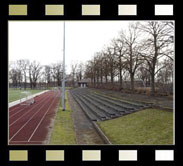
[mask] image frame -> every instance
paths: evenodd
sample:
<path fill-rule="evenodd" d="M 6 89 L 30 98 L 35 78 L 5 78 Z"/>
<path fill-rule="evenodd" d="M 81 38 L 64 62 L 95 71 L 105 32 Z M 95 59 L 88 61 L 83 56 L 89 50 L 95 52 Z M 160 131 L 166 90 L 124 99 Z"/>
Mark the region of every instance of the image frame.
<path fill-rule="evenodd" d="M 8 145 L 8 139 L 7 124 L 8 116 L 6 111 L 3 111 L 0 116 L 1 120 L 0 123 L 3 128 L 3 135 L 0 139 L 2 149 L 0 152 L 0 162 L 2 162 L 6 165 L 23 164 L 28 165 L 40 164 L 51 165 L 55 164 L 58 165 L 62 164 L 67 165 L 73 164 L 73 161 L 81 165 L 85 165 L 86 161 L 81 162 L 81 156 L 82 150 L 101 150 L 101 161 L 95 161 L 94 164 L 97 165 L 104 165 L 110 162 L 110 163 L 114 165 L 118 165 L 123 164 L 122 162 L 118 160 L 118 150 L 138 150 L 138 160 L 131 162 L 124 161 L 125 164 L 139 165 L 144 164 L 161 165 L 166 165 L 168 161 L 160 162 L 162 161 L 155 161 L 155 150 L 174 150 L 174 161 L 169 161 L 172 165 L 178 165 L 178 161 L 182 161 L 181 157 L 183 153 L 181 139 L 183 139 L 183 134 L 179 133 L 183 127 L 181 126 L 182 122 L 181 111 L 174 111 L 175 115 L 174 116 L 175 123 L 174 130 L 174 145 L 75 145 L 27 145 Z M 64 9 L 65 16 L 45 16 L 43 7 L 46 3 L 45 1 L 39 2 L 29 2 L 28 15 L 26 16 L 8 16 L 8 5 L 11 4 L 9 1 L 6 4 L 6 9 L 2 18 L 1 23 L 1 38 L 0 53 L 3 55 L 0 60 L 1 66 L 1 74 L 6 81 L 1 82 L 1 91 L 4 93 L 1 93 L 1 104 L 2 110 L 8 110 L 8 69 L 8 21 L 14 20 L 39 21 L 57 20 L 61 21 L 66 20 L 107 20 L 133 20 L 137 21 L 142 20 L 175 20 L 175 27 L 177 27 L 177 22 L 176 13 L 174 9 L 174 16 L 154 16 L 153 10 L 155 1 L 147 2 L 136 1 L 138 4 L 138 8 L 137 16 L 116 16 L 116 11 L 117 13 L 116 6 L 120 3 L 115 1 L 111 7 L 111 4 L 106 2 L 98 2 L 97 0 L 91 4 L 101 4 L 101 16 L 81 16 L 81 11 L 77 9 L 85 2 L 68 2 L 64 1 L 66 9 Z M 65 160 L 60 163 L 59 162 L 49 161 L 50 162 L 45 161 L 45 150 L 65 150 Z M 9 160 L 9 150 L 25 150 L 29 151 L 29 160 L 25 162 L 18 163 L 14 161 Z M 175 44 L 174 48 L 176 53 L 177 48 L 177 44 L 178 37 L 176 36 Z M 173 0 L 169 0 L 166 4 L 170 4 L 177 5 Z M 150 10 L 141 10 L 144 8 L 144 4 L 148 8 L 150 5 Z M 113 11 L 111 15 L 107 12 L 112 8 Z M 70 156 L 73 152 L 74 151 L 76 155 L 71 158 Z M 92 165 L 93 163 L 92 161 L 88 161 L 87 164 Z M 36 160 L 38 153 L 40 158 Z M 155 4 L 161 4 L 161 0 L 157 3 Z M 134 4 L 134 2 L 130 2 L 127 4 Z M 176 93 L 174 93 L 174 100 L 176 97 Z M 176 105 L 174 101 L 174 110 L 177 104 Z M 88 4 L 92 2 L 88 0 Z M 57 4 L 56 0 L 53 4 Z M 176 89 L 174 82 L 174 90 Z M 174 70 L 175 68 L 175 61 L 174 63 Z M 112 156 L 111 154 L 116 154 Z M 20 4 L 24 1 L 20 2 Z M 7 69 L 6 71 L 3 69 Z M 175 71 L 174 76 L 175 78 Z M 176 35 L 176 29 L 175 32 Z"/>

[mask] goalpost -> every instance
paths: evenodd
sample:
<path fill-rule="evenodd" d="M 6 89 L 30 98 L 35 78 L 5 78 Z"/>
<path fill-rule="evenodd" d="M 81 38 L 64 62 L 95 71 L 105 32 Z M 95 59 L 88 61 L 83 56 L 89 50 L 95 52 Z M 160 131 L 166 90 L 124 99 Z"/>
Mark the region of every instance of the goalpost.
<path fill-rule="evenodd" d="M 61 92 L 61 88 L 59 87 L 55 87 L 53 88 L 54 96 L 55 98 L 58 94 L 58 90 L 59 91 Z"/>
<path fill-rule="evenodd" d="M 28 91 L 24 91 L 20 93 L 20 105 L 30 105 L 34 103 L 35 101 L 33 96 L 32 98 L 32 93 Z"/>

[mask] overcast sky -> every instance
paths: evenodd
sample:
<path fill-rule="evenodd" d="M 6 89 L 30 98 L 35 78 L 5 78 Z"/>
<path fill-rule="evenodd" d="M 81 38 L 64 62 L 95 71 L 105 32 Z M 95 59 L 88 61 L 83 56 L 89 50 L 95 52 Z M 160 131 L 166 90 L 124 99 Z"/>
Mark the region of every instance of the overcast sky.
<path fill-rule="evenodd" d="M 63 21 L 9 21 L 9 61 L 15 61 L 21 59 L 28 59 L 31 61 L 35 60 L 39 62 L 43 65 L 54 63 L 62 61 L 63 49 Z M 65 52 L 66 60 L 66 71 L 69 72 L 71 64 L 77 62 L 85 62 L 93 57 L 94 53 L 102 50 L 104 46 L 110 43 L 113 38 L 118 36 L 119 32 L 122 28 L 125 29 L 128 27 L 129 22 L 125 21 L 66 21 L 66 43 L 65 41 L 66 48 Z"/>

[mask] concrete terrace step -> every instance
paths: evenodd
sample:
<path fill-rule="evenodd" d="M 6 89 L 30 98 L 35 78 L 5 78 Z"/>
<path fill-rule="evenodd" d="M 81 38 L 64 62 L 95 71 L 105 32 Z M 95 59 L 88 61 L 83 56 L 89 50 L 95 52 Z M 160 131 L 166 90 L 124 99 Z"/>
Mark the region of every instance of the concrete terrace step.
<path fill-rule="evenodd" d="M 102 120 L 110 119 L 107 115 L 102 112 L 96 107 L 89 102 L 83 98 L 82 97 L 78 97 L 92 112 Z"/>
<path fill-rule="evenodd" d="M 108 115 L 108 116 L 113 117 L 119 116 L 119 114 L 114 111 L 111 109 L 110 109 L 103 104 L 100 103 L 95 100 L 91 99 L 90 97 L 86 95 L 87 96 L 82 96 L 92 104 Z"/>
<path fill-rule="evenodd" d="M 107 96 L 105 96 L 93 93 L 92 91 L 86 88 L 77 88 L 71 90 L 71 93 L 74 98 L 79 104 L 85 113 L 89 115 L 87 116 L 92 120 L 106 120 L 117 117 L 132 113 L 141 110 L 142 108 L 146 108 L 149 107 L 149 106 L 138 103 L 136 104 L 125 102 L 118 100 L 112 99 Z"/>
<path fill-rule="evenodd" d="M 101 95 L 96 95 L 99 97 L 105 100 L 110 101 L 118 105 L 129 108 L 135 109 L 135 110 L 144 108 L 148 108 L 151 106 L 149 105 L 145 105 L 133 103 L 134 104 L 123 101 L 112 99 L 108 97 L 105 97 Z"/>
<path fill-rule="evenodd" d="M 99 121 L 100 119 L 94 114 L 90 111 L 87 111 L 87 109 L 88 109 L 86 105 L 79 100 L 79 99 L 74 97 L 77 102 L 85 113 L 88 117 L 90 119 L 93 121 Z"/>
<path fill-rule="evenodd" d="M 110 99 L 117 102 L 122 103 L 125 105 L 127 104 L 128 106 L 137 107 L 141 107 L 139 108 L 143 107 L 141 108 L 145 107 L 149 107 L 151 105 L 149 104 L 136 103 L 132 103 L 125 101 L 118 100 L 116 99 L 111 99 L 110 97 L 104 96 L 106 97 L 104 98 Z M 97 94 L 98 95 L 102 97 L 104 97 L 103 95 Z"/>
<path fill-rule="evenodd" d="M 91 96 L 89 97 L 93 99 L 91 100 L 97 100 L 99 102 L 100 100 L 100 104 L 104 105 L 108 107 L 114 111 L 118 112 L 122 115 L 132 112 L 128 110 L 130 109 L 123 106 L 119 105 L 121 106 L 116 105 L 116 103 L 114 103 L 108 100 L 107 101 L 103 99 L 99 98 L 101 96 L 97 97 L 99 96 L 92 96 L 95 95 L 86 90 L 85 93 L 80 90 L 76 91 L 75 89 L 74 93 L 76 93 L 80 95 L 84 95 Z M 131 108 L 131 110 L 133 109 L 135 108 Z"/>
<path fill-rule="evenodd" d="M 92 105 L 79 96 L 75 94 L 71 93 L 73 96 L 75 100 L 76 98 L 76 100 L 80 105 L 86 114 L 90 114 L 94 115 L 96 120 L 105 120 L 106 118 L 106 116 L 99 114 L 100 113 L 96 111 L 98 110 L 94 109 L 94 107 Z M 90 118 L 91 120 L 95 118 Z"/>
<path fill-rule="evenodd" d="M 127 111 L 127 113 L 130 111 L 121 107 L 117 106 L 114 104 L 110 102 L 108 102 L 101 100 L 98 98 L 94 97 L 90 95 L 89 97 L 89 95 L 87 96 L 93 100 L 97 101 L 99 104 L 103 104 L 104 105 L 110 109 L 114 110 L 116 112 L 121 115 L 125 114 Z"/>
<path fill-rule="evenodd" d="M 114 100 L 107 98 L 105 98 L 105 97 L 93 94 L 91 95 L 95 97 L 96 97 L 104 101 L 109 102 L 115 105 L 123 108 L 128 110 L 132 110 L 135 108 L 128 105 L 121 102 L 118 102 Z"/>

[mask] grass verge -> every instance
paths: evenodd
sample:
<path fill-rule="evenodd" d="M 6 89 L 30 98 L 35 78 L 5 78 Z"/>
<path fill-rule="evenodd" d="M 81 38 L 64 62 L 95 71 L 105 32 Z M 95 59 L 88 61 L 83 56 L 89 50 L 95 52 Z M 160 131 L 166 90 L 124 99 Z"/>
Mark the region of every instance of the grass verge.
<path fill-rule="evenodd" d="M 112 143 L 113 144 L 123 144 L 144 145 L 162 145 L 173 144 L 173 114 L 174 113 L 156 109 L 147 109 L 131 114 L 118 118 L 106 121 L 100 122 L 98 122 L 98 123 L 100 127 Z"/>
<path fill-rule="evenodd" d="M 62 111 L 62 107 L 60 102 L 56 117 L 54 124 L 54 127 L 51 136 L 50 140 L 50 144 L 63 145 L 63 144 L 66 145 L 76 144 L 75 138 L 75 134 L 72 119 L 72 112 L 69 106 L 67 94 L 67 92 L 65 96 L 66 100 L 65 107 L 66 107 L 65 111 Z"/>

